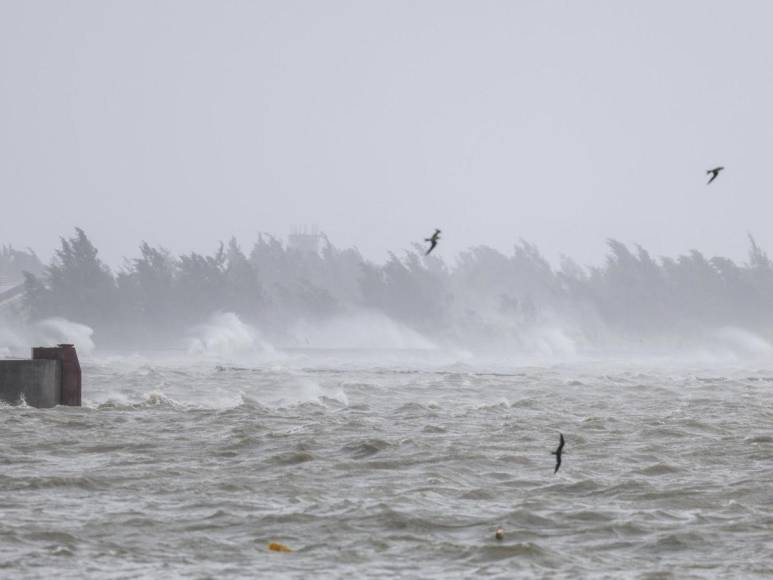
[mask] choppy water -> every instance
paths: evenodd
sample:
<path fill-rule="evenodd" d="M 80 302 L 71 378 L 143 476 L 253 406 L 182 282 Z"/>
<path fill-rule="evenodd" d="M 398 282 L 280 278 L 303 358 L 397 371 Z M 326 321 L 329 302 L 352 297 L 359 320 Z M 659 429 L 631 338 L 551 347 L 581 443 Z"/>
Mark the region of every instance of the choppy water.
<path fill-rule="evenodd" d="M 773 368 L 707 369 L 659 365 L 592 363 L 544 367 L 431 363 L 420 356 L 383 358 L 383 364 L 330 357 L 297 356 L 269 363 L 237 365 L 204 361 L 151 362 L 139 357 L 100 359 L 85 364 L 84 408 L 39 409 L 0 406 L 0 577 L 208 578 L 251 577 L 437 577 L 498 576 L 647 578 L 742 577 L 773 573 Z M 554 476 L 552 455 L 560 430 L 567 439 L 562 469 Z M 269 552 L 268 542 L 284 542 L 294 553 Z M 498 525 L 506 530 L 502 542 L 493 537 Z"/>

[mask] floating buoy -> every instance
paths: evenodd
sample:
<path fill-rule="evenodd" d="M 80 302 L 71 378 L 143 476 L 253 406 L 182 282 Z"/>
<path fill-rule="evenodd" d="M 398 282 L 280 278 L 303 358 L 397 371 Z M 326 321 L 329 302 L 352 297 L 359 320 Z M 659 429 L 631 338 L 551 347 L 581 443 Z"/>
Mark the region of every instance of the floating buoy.
<path fill-rule="evenodd" d="M 284 544 L 272 542 L 268 544 L 268 549 L 272 551 L 289 553 L 294 551 Z"/>
<path fill-rule="evenodd" d="M 495 532 L 495 536 L 497 540 L 502 540 L 504 537 L 504 530 L 502 527 L 498 527 Z"/>

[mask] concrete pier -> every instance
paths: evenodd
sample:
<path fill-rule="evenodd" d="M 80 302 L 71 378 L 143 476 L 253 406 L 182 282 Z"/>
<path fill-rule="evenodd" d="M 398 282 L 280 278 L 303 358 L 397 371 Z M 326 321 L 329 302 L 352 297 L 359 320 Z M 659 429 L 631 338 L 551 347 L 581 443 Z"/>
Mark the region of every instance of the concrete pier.
<path fill-rule="evenodd" d="M 61 365 L 55 360 L 2 360 L 0 364 L 0 398 L 9 403 L 14 404 L 19 403 L 23 397 L 28 405 L 36 407 L 52 407 L 60 404 L 61 396 Z"/>
<path fill-rule="evenodd" d="M 61 365 L 61 391 L 60 404 L 71 406 L 81 406 L 81 369 L 74 345 L 70 344 L 60 344 L 56 347 L 36 347 L 32 349 L 32 360 L 53 360 L 60 361 Z"/>
<path fill-rule="evenodd" d="M 52 407 L 58 405 L 81 406 L 81 371 L 76 351 L 73 345 L 63 344 L 56 347 L 40 347 L 32 348 L 32 360 L 0 360 L 0 399 L 12 404 L 17 404 L 23 398 L 28 405 L 36 407 Z"/>

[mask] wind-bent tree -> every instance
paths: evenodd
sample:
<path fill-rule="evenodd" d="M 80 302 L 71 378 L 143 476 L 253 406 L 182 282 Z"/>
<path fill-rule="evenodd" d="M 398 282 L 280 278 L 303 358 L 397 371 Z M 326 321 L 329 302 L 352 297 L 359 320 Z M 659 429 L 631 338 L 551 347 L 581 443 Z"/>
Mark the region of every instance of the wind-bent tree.
<path fill-rule="evenodd" d="M 54 258 L 44 273 L 42 283 L 36 276 L 29 274 L 26 279 L 27 291 L 26 299 L 29 312 L 34 314 L 37 318 L 49 316 L 61 316 L 84 323 L 95 328 L 110 328 L 116 324 L 119 308 L 116 283 L 110 270 L 97 256 L 98 252 L 81 228 L 76 228 L 76 235 L 70 238 L 61 238 L 61 247 L 57 250 Z"/>

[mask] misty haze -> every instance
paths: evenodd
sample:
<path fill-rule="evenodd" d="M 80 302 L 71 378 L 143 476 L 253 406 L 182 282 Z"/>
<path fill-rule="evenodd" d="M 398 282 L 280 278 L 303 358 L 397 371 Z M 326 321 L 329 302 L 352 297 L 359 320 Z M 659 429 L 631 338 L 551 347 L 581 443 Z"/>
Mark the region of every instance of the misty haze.
<path fill-rule="evenodd" d="M 734 362 L 753 356 L 766 361 L 773 353 L 773 263 L 750 235 L 747 260 L 739 264 L 725 257 L 707 257 L 697 250 L 679 256 L 654 258 L 641 246 L 632 248 L 610 239 L 604 265 L 584 268 L 566 256 L 555 269 L 532 244 L 520 240 L 508 255 L 483 245 L 463 251 L 451 264 L 429 254 L 417 243 L 380 264 L 365 259 L 355 248 L 338 249 L 316 227 L 297 230 L 284 241 L 264 233 L 251 247 L 243 248 L 234 237 L 208 254 L 189 253 L 178 256 L 143 243 L 116 273 L 100 260 L 98 250 L 81 228 L 64 238 L 47 266 L 34 253 L 5 246 L 0 254 L 4 298 L 0 306 L 4 314 L 3 349 L 24 351 L 31 340 L 82 341 L 81 348 L 150 354 L 167 351 L 244 355 L 262 352 L 268 346 L 293 349 L 395 349 L 450 350 L 462 354 L 495 355 L 507 360 L 560 362 L 626 354 L 698 357 L 711 361 Z"/>
<path fill-rule="evenodd" d="M 770 144 L 773 140 L 773 5 L 763 2 L 479 2 L 427 0 L 418 2 L 276 1 L 217 3 L 203 0 L 27 2 L 0 2 L 0 570 L 9 578 L 498 577 L 749 577 L 770 575 L 773 457 L 773 246 Z"/>

